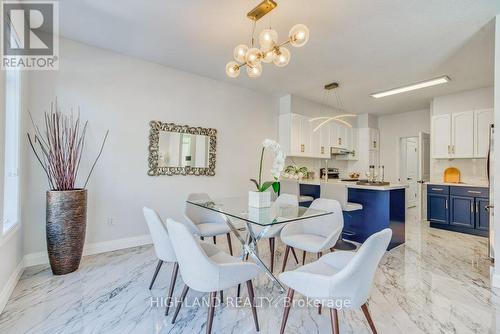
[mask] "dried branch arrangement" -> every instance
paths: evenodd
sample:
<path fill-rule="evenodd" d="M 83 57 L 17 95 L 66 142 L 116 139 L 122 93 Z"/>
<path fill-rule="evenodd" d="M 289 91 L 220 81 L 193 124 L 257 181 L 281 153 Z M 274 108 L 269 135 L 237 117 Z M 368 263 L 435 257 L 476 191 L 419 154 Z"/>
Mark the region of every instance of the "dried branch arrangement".
<path fill-rule="evenodd" d="M 50 189 L 56 191 L 71 190 L 76 189 L 75 184 L 79 170 L 81 160 L 84 147 L 86 131 L 88 123 L 87 121 L 82 125 L 79 114 L 75 118 L 72 112 L 69 116 L 58 111 L 57 102 L 51 104 L 50 111 L 44 113 L 44 122 L 45 128 L 43 133 L 35 123 L 30 112 L 30 116 L 34 130 L 34 134 L 27 133 L 29 143 L 36 157 L 47 176 Z M 85 189 L 91 176 L 97 162 L 101 155 L 109 133 L 109 129 L 106 133 L 101 145 L 100 150 L 85 180 L 83 187 Z"/>

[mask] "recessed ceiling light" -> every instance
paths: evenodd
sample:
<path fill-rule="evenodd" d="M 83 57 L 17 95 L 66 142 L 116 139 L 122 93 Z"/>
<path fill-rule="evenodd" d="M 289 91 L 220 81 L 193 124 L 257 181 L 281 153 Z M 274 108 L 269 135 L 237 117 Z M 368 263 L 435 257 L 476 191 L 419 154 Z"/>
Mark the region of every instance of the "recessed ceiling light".
<path fill-rule="evenodd" d="M 444 76 L 413 84 L 406 86 L 393 89 L 381 92 L 371 94 L 372 97 L 376 98 L 380 98 L 401 93 L 407 92 L 420 89 L 437 85 L 446 83 L 452 80 L 447 76 Z"/>

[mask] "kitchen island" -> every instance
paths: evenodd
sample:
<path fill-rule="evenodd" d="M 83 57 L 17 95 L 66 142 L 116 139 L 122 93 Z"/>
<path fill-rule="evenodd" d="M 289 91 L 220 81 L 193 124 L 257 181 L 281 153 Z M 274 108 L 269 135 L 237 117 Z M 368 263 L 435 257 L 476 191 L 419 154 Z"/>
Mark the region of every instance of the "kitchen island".
<path fill-rule="evenodd" d="M 385 228 L 391 228 L 393 232 L 392 238 L 388 248 L 391 249 L 405 242 L 405 191 L 406 185 L 398 184 L 392 184 L 385 186 L 358 185 L 354 182 L 346 182 L 331 180 L 327 182 L 335 182 L 345 184 L 348 189 L 348 202 L 363 204 L 363 210 L 344 212 L 344 225 L 343 238 L 362 243 L 371 235 Z M 303 180 L 299 182 L 301 194 L 318 198 L 320 197 L 320 186 L 323 180 Z"/>

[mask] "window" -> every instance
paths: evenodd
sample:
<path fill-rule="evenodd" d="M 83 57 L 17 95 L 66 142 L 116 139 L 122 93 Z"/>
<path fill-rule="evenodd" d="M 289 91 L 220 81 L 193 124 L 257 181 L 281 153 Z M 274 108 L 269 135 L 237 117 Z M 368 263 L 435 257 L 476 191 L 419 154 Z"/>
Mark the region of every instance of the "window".
<path fill-rule="evenodd" d="M 4 72 L 5 74 L 5 125 L 4 176 L 3 231 L 4 235 L 19 222 L 19 173 L 20 129 L 21 90 L 21 74 L 19 70 L 8 70 Z"/>

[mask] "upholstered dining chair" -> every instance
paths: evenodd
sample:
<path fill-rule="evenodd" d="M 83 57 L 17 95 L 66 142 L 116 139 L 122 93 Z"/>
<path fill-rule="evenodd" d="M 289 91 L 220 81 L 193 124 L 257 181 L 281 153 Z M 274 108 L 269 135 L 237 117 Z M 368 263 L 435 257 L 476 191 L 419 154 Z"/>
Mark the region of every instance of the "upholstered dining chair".
<path fill-rule="evenodd" d="M 301 267 L 295 270 L 282 273 L 279 277 L 282 282 L 289 287 L 280 333 L 284 332 L 290 310 L 291 302 L 296 291 L 308 298 L 319 302 L 320 306 L 329 307 L 333 334 L 339 334 L 338 308 L 353 309 L 361 308 L 373 333 L 377 333 L 367 305 L 376 271 L 379 264 L 388 246 L 392 235 L 392 230 L 387 228 L 374 234 L 367 239 L 357 252 L 339 251 L 322 256 L 319 260 Z"/>
<path fill-rule="evenodd" d="M 280 236 L 281 240 L 286 246 L 282 269 L 283 272 L 286 267 L 289 252 L 292 247 L 303 251 L 302 263 L 304 264 L 305 260 L 306 252 L 310 252 L 317 253 L 319 258 L 324 250 L 332 249 L 341 235 L 344 223 L 342 209 L 340 203 L 335 200 L 319 198 L 314 200 L 309 208 L 323 211 L 332 212 L 332 214 L 309 218 L 288 224 L 282 229 Z"/>
<path fill-rule="evenodd" d="M 272 273 L 274 268 L 275 248 L 275 241 L 276 237 L 279 237 L 281 231 L 285 224 L 279 224 L 269 227 L 268 230 L 260 238 L 269 240 L 270 256 L 270 270 Z M 282 194 L 278 196 L 273 205 L 286 205 L 296 207 L 299 205 L 298 198 L 296 195 L 286 194 Z M 258 234 L 262 232 L 267 227 L 256 226 L 253 227 L 255 233 Z M 294 249 L 292 249 L 296 262 L 298 262 Z"/>
<path fill-rule="evenodd" d="M 158 214 L 152 209 L 144 207 L 143 212 L 149 230 L 152 238 L 155 252 L 159 260 L 149 287 L 150 291 L 151 290 L 161 267 L 164 262 L 170 262 L 174 263 L 172 273 L 167 299 L 167 304 L 165 312 L 165 315 L 168 315 L 170 303 L 175 285 L 178 272 L 178 265 L 174 250 L 172 247 L 168 232 L 164 224 Z"/>
<path fill-rule="evenodd" d="M 202 241 L 198 241 L 184 224 L 168 219 L 166 224 L 171 235 L 172 244 L 178 261 L 181 274 L 185 285 L 171 323 L 174 323 L 189 289 L 209 293 L 209 307 L 206 330 L 206 334 L 211 333 L 215 308 L 216 296 L 217 292 L 236 286 L 241 283 L 246 283 L 251 304 L 255 327 L 258 332 L 259 327 L 255 304 L 255 300 L 252 279 L 256 278 L 260 272 L 259 266 L 251 262 L 245 262 L 226 253 L 217 248 L 216 246 Z"/>
<path fill-rule="evenodd" d="M 298 181 L 297 180 L 287 179 L 280 179 L 280 194 L 289 194 L 297 196 L 298 198 L 299 203 L 311 202 L 315 199 L 311 196 L 301 196 L 300 193 L 300 185 Z"/>
<path fill-rule="evenodd" d="M 207 237 L 212 237 L 215 245 L 216 243 L 216 237 L 220 235 L 226 235 L 230 254 L 233 255 L 230 228 L 224 221 L 224 219 L 221 214 L 209 210 L 203 209 L 197 206 L 187 203 L 186 204 L 184 214 L 192 233 L 198 235 L 203 240 Z M 204 193 L 193 193 L 188 195 L 187 200 L 198 201 L 204 201 L 208 202 L 212 200 L 208 194 Z"/>

